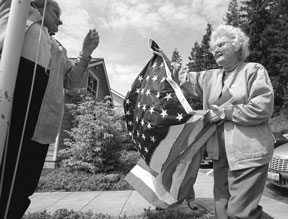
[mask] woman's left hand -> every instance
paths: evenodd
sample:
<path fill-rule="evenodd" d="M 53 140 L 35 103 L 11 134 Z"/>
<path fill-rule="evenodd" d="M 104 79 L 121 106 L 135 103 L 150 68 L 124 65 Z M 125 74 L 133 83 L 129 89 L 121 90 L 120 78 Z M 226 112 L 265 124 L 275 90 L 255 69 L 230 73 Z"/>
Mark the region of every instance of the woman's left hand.
<path fill-rule="evenodd" d="M 208 111 L 207 115 L 206 119 L 211 123 L 219 122 L 218 121 L 226 119 L 225 118 L 225 116 L 224 109 L 220 109 L 220 108 L 214 105 L 212 105 L 210 110 Z"/>
<path fill-rule="evenodd" d="M 96 49 L 99 43 L 99 36 L 97 31 L 95 30 L 97 29 L 90 29 L 88 33 L 85 37 L 83 43 L 82 52 L 84 56 L 91 56 L 91 55 L 95 48 Z"/>

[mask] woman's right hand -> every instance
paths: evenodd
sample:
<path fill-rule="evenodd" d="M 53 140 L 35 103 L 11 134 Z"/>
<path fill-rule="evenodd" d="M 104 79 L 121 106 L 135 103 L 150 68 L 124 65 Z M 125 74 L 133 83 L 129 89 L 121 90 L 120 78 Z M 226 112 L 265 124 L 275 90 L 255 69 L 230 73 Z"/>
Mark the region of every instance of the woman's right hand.
<path fill-rule="evenodd" d="M 161 56 L 165 55 L 163 51 L 159 48 L 154 48 L 153 53 L 154 54 L 159 55 L 157 56 Z"/>
<path fill-rule="evenodd" d="M 156 48 L 153 50 L 153 54 L 155 54 L 162 57 L 164 59 L 165 59 L 166 62 L 169 68 L 171 66 L 171 62 L 169 58 L 167 56 L 163 51 L 161 48 Z"/>

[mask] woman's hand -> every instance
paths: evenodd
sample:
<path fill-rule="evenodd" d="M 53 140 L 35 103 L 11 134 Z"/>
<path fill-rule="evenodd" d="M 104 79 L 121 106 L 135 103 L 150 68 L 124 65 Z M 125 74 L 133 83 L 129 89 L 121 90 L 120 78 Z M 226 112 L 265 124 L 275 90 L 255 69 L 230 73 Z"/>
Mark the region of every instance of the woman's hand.
<path fill-rule="evenodd" d="M 163 51 L 159 48 L 154 48 L 153 53 L 154 54 L 159 55 L 157 56 L 161 56 L 165 55 Z"/>
<path fill-rule="evenodd" d="M 155 48 L 153 51 L 153 54 L 155 54 L 164 58 L 169 68 L 170 68 L 171 64 L 171 62 L 167 56 L 164 52 L 162 52 L 164 51 L 159 48 Z"/>
<path fill-rule="evenodd" d="M 225 116 L 224 109 L 219 108 L 218 106 L 212 105 L 210 110 L 207 113 L 206 118 L 208 122 L 213 123 L 217 122 L 221 120 L 224 120 L 225 118 Z"/>
<path fill-rule="evenodd" d="M 90 29 L 86 36 L 85 37 L 83 43 L 82 51 L 83 55 L 87 57 L 91 56 L 92 52 L 96 49 L 99 43 L 99 36 L 97 31 L 95 30 L 97 29 Z"/>

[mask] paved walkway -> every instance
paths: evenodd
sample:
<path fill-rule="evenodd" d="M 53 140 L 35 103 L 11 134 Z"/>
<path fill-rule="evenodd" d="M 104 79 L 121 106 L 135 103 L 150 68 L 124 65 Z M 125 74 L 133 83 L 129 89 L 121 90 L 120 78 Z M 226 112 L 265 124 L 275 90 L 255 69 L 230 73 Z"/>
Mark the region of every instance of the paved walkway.
<path fill-rule="evenodd" d="M 154 209 L 150 204 L 135 191 L 131 190 L 127 191 L 106 191 L 84 192 L 64 192 L 42 193 L 35 193 L 31 198 L 32 202 L 26 212 L 33 212 L 45 210 L 49 212 L 53 212 L 61 208 L 65 208 L 69 210 L 82 211 L 86 211 L 90 210 L 96 213 L 101 213 L 116 216 L 128 216 L 142 214 L 144 210 L 149 208 Z M 199 173 L 195 185 L 196 201 L 198 205 L 210 211 L 213 211 L 213 177 L 200 172 Z M 263 207 L 266 213 L 273 218 L 278 219 L 287 219 L 288 211 L 288 205 L 270 198 L 263 196 L 260 203 Z"/>

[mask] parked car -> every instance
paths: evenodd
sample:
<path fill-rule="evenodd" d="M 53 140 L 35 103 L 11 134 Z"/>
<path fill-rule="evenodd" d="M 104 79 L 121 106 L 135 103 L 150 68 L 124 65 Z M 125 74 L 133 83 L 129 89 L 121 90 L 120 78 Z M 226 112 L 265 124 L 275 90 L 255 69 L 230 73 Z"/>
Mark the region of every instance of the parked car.
<path fill-rule="evenodd" d="M 274 148 L 278 148 L 277 147 L 284 144 L 288 142 L 288 134 L 283 134 L 279 132 L 273 132 L 274 144 Z"/>
<path fill-rule="evenodd" d="M 274 133 L 274 153 L 272 157 L 272 159 L 269 164 L 268 175 L 268 179 L 267 177 L 268 182 L 274 185 L 285 188 L 288 188 L 288 141 L 287 137 L 286 137 L 280 133 Z"/>

